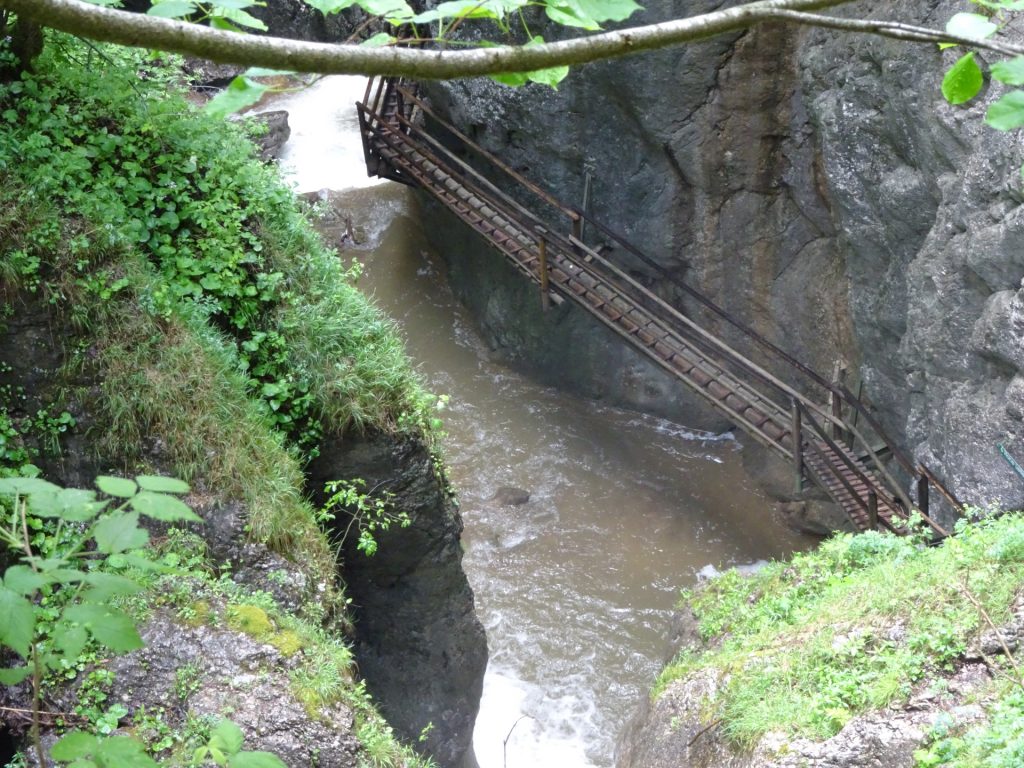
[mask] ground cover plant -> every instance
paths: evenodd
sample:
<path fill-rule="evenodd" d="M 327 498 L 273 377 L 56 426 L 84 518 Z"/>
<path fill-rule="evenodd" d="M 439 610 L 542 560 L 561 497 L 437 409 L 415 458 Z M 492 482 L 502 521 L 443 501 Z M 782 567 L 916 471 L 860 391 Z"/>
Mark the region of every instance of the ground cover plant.
<path fill-rule="evenodd" d="M 731 571 L 683 597 L 693 610 L 708 647 L 684 650 L 662 673 L 652 695 L 657 696 L 673 682 L 700 670 L 713 670 L 725 684 L 709 707 L 708 720 L 719 721 L 730 741 L 741 747 L 751 747 L 769 730 L 822 740 L 835 734 L 856 714 L 906 699 L 915 685 L 952 671 L 981 630 L 1005 624 L 1024 584 L 1024 517 L 1014 514 L 959 524 L 957 535 L 934 547 L 912 538 L 874 532 L 833 537 L 813 552 L 795 555 L 791 562 L 773 563 L 750 577 Z M 997 706 L 993 724 L 1020 699 L 1020 681 L 1006 658 L 994 661 L 996 682 L 1016 691 Z"/>

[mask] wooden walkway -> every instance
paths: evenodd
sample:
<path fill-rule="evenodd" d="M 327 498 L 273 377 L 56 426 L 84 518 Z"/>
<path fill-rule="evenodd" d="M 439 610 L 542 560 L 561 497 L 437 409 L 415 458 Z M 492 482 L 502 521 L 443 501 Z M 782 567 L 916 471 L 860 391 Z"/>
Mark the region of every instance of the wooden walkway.
<path fill-rule="evenodd" d="M 826 381 L 686 285 L 665 273 L 656 263 L 603 224 L 566 205 L 514 171 L 434 113 L 417 95 L 413 85 L 392 79 L 372 80 L 358 109 L 368 173 L 423 188 L 500 252 L 526 277 L 539 285 L 542 306 L 572 301 L 703 397 L 741 429 L 791 464 L 798 488 L 808 479 L 822 488 L 844 511 L 858 530 L 881 528 L 905 534 L 908 514 L 915 510 L 938 538 L 948 533 L 928 516 L 930 488 L 936 488 L 958 511 L 961 505 L 924 466 L 912 464 L 886 437 L 866 407 L 838 381 Z M 580 238 L 584 225 L 596 231 L 605 242 L 640 259 L 695 300 L 721 324 L 726 324 L 775 368 L 792 372 L 792 381 L 783 381 L 656 295 Z M 913 502 L 879 456 L 890 454 L 916 489 Z M 462 158 L 470 156 L 497 172 L 502 188 Z M 550 215 L 543 218 L 519 201 L 528 197 Z M 551 223 L 553 217 L 563 218 L 563 232 Z"/>

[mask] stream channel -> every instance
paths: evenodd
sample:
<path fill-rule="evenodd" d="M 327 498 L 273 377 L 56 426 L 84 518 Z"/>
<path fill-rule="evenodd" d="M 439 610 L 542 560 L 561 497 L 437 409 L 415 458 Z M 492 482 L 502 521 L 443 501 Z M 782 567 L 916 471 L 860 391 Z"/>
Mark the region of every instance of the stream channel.
<path fill-rule="evenodd" d="M 463 564 L 476 595 L 477 612 L 487 631 L 490 656 L 473 744 L 481 768 L 577 768 L 612 765 L 617 740 L 665 661 L 672 611 L 680 589 L 723 567 L 748 566 L 810 546 L 811 540 L 791 532 L 774 520 L 764 499 L 742 471 L 739 443 L 730 436 L 715 436 L 652 417 L 584 401 L 540 385 L 495 361 L 447 287 L 443 264 L 427 245 L 413 192 L 401 185 L 367 178 L 353 102 L 363 97 L 364 79 L 335 76 L 304 91 L 275 98 L 266 108 L 289 110 L 292 133 L 279 162 L 298 192 L 321 191 L 338 223 L 350 219 L 356 242 L 336 242 L 343 259 L 358 258 L 366 267 L 360 284 L 403 329 L 409 353 L 433 391 L 451 396 L 445 418 L 447 463 L 465 521 Z M 524 506 L 504 507 L 487 502 L 501 485 L 527 489 L 532 496 Z"/>

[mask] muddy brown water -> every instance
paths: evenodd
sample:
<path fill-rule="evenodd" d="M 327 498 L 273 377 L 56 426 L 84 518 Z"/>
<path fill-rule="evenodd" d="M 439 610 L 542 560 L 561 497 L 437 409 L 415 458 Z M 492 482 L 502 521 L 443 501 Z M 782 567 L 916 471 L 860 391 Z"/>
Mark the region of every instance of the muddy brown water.
<path fill-rule="evenodd" d="M 464 563 L 488 637 L 490 659 L 473 743 L 481 768 L 570 768 L 612 765 L 616 741 L 664 662 L 670 618 L 680 589 L 723 567 L 752 565 L 809 546 L 810 540 L 788 531 L 770 515 L 765 500 L 741 470 L 741 446 L 734 438 L 697 432 L 679 424 L 581 400 L 540 385 L 498 363 L 473 331 L 473 323 L 447 290 L 442 262 L 427 244 L 413 194 L 403 186 L 366 180 L 352 105 L 364 88 L 357 78 L 330 78 L 308 91 L 277 100 L 270 106 L 290 110 L 293 133 L 281 162 L 300 191 L 342 190 L 323 195 L 342 219 L 350 218 L 358 243 L 344 242 L 342 257 L 356 257 L 366 265 L 362 285 L 403 328 L 409 353 L 432 390 L 451 397 L 445 416 L 447 465 L 465 517 Z M 531 500 L 518 507 L 488 502 L 503 485 L 529 490 Z"/>

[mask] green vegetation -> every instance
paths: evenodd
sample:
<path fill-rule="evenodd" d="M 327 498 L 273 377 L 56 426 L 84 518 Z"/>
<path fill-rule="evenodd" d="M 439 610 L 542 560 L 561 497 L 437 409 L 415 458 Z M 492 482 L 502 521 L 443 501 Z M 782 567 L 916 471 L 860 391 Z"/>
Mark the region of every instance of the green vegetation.
<path fill-rule="evenodd" d="M 207 561 L 200 538 L 174 530 L 144 551 L 142 536 L 127 529 L 122 543 L 97 506 L 95 530 L 25 515 L 34 548 L 89 534 L 103 554 L 107 539 L 125 544 L 104 559 L 109 575 L 103 613 L 51 583 L 39 584 L 37 597 L 11 592 L 21 614 L 33 605 L 40 654 L 40 685 L 77 686 L 75 713 L 90 736 L 64 744 L 61 754 L 81 765 L 128 764 L 141 741 L 151 758 L 182 766 L 200 759 L 231 766 L 256 765 L 223 725 L 203 720 L 183 726 L 175 707 L 130 713 L 111 696 L 116 684 L 102 662 L 111 650 L 127 650 L 114 631 L 137 640 L 136 626 L 158 611 L 170 612 L 182 626 L 228 628 L 274 646 L 288 661 L 291 694 L 314 717 L 330 717 L 330 707 L 342 703 L 357 714 L 367 765 L 428 765 L 398 744 L 354 676 L 352 654 L 341 636 L 345 600 L 335 584 L 336 554 L 319 525 L 321 517 L 306 498 L 304 470 L 324 436 L 366 429 L 414 431 L 434 441 L 436 399 L 424 391 L 410 366 L 395 328 L 357 289 L 358 265 L 347 267 L 319 240 L 274 170 L 259 163 L 243 128 L 198 113 L 179 92 L 175 64 L 51 34 L 34 72 L 0 85 L 0 328 L 21 312 L 49 313 L 63 331 L 64 366 L 39 391 L 0 386 L 0 475 L 25 484 L 35 461 L 57 452 L 76 415 L 88 414 L 89 443 L 103 464 L 141 475 L 139 482 L 103 477 L 99 491 L 128 501 L 126 516 L 162 513 L 148 502 L 157 471 L 171 471 L 191 483 L 195 504 L 242 503 L 250 536 L 291 558 L 322 591 L 295 615 L 283 613 L 269 594 L 242 589 Z M 183 667 L 171 693 L 185 703 L 202 683 L 200 669 Z M 50 646 L 67 634 L 84 645 L 67 647 L 58 657 Z M 59 497 L 91 503 L 89 492 L 67 490 Z M 20 654 L 24 636 L 0 636 Z M 135 738 L 95 739 L 127 728 Z M 32 674 L 37 665 L 33 662 L 6 676 Z M 180 518 L 198 519 L 179 501 Z M 0 378 L 16 382 L 16 371 L 1 370 Z"/>
<path fill-rule="evenodd" d="M 365 481 L 358 478 L 351 481 L 331 481 L 327 483 L 324 490 L 328 497 L 321 508 L 320 515 L 323 520 L 334 520 L 334 509 L 344 509 L 349 518 L 348 524 L 335 543 L 340 550 L 353 527 L 357 529 L 358 537 L 356 548 L 368 556 L 374 555 L 378 548 L 378 543 L 374 535 L 378 530 L 382 532 L 387 531 L 394 522 L 401 527 L 408 527 L 412 522 L 407 512 L 394 510 L 390 493 L 384 492 L 383 497 L 373 497 L 373 489 L 364 493 Z"/>
<path fill-rule="evenodd" d="M 953 670 L 973 639 L 992 622 L 1005 623 L 1024 580 L 1024 518 L 1015 514 L 958 525 L 958 535 L 933 548 L 914 540 L 875 533 L 834 537 L 812 553 L 796 555 L 790 563 L 773 563 L 749 578 L 732 571 L 683 597 L 694 609 L 707 649 L 684 650 L 663 672 L 652 695 L 658 696 L 669 684 L 700 670 L 711 670 L 724 685 L 715 700 L 707 703 L 709 720 L 720 720 L 729 739 L 741 748 L 750 746 L 769 730 L 820 739 L 836 734 L 856 714 L 905 699 L 915 684 Z M 998 706 L 993 729 L 1003 712 L 1019 705 L 1019 692 Z"/>
<path fill-rule="evenodd" d="M 135 481 L 101 476 L 96 485 L 109 498 L 101 500 L 94 491 L 63 489 L 36 477 L 0 478 L 3 520 L 0 524 L 0 540 L 7 549 L 19 554 L 19 561 L 5 570 L 0 588 L 0 609 L 5 619 L 0 631 L 0 644 L 19 656 L 25 663 L 0 670 L 0 682 L 11 686 L 30 678 L 32 695 L 32 740 L 41 766 L 46 764 L 39 729 L 45 675 L 61 675 L 76 664 L 90 643 L 113 653 L 125 653 L 143 646 L 134 621 L 114 604 L 118 598 L 137 594 L 143 587 L 111 567 L 112 558 L 147 571 L 151 563 L 139 552 L 149 541 L 149 533 L 138 524 L 141 516 L 168 523 L 201 520 L 182 502 L 172 495 L 189 491 L 187 484 L 162 477 L 138 476 Z M 113 755 L 126 756 L 124 749 L 140 751 L 142 744 L 126 747 L 124 739 L 106 740 L 74 731 L 62 740 L 88 739 L 92 750 L 113 750 L 109 761 L 97 759 L 96 764 L 116 764 Z M 110 683 L 108 674 L 85 682 L 93 691 Z M 54 759 L 71 761 L 83 757 L 85 753 L 62 757 L 59 748 Z M 100 715 L 101 732 L 112 730 Z"/>
<path fill-rule="evenodd" d="M 330 559 L 302 494 L 302 465 L 316 454 L 324 430 L 409 428 L 430 435 L 435 403 L 414 376 L 394 327 L 354 286 L 359 267 L 342 268 L 337 255 L 323 246 L 274 172 L 257 161 L 242 128 L 198 114 L 174 88 L 173 73 L 159 63 L 113 48 L 98 49 L 53 33 L 34 73 L 0 87 L 0 235 L 4 243 L 0 271 L 8 297 L 16 288 L 52 303 L 82 335 L 69 343 L 68 378 L 92 378 L 99 387 L 82 393 L 101 418 L 97 448 L 104 461 L 133 466 L 145 459 L 140 450 L 145 434 L 161 435 L 175 474 L 249 506 L 252 536 L 282 551 L 320 552 L 316 559 L 326 565 Z M 0 426 L 9 465 L 23 460 L 24 417 L 5 407 Z"/>
<path fill-rule="evenodd" d="M 291 694 L 315 718 L 331 718 L 330 706 L 344 702 L 358 718 L 356 733 L 365 747 L 364 761 L 367 766 L 430 766 L 399 743 L 375 709 L 362 684 L 354 682 L 352 654 L 347 646 L 324 628 L 323 623 L 283 613 L 271 595 L 242 587 L 224 574 L 218 575 L 199 536 L 172 528 L 156 547 L 149 547 L 149 534 L 139 526 L 140 514 L 162 522 L 198 521 L 192 510 L 174 496 L 190 490 L 182 481 L 143 475 L 133 480 L 103 476 L 96 481 L 100 492 L 60 488 L 38 478 L 0 478 L 0 541 L 20 559 L 5 570 L 0 588 L 0 604 L 7 620 L 0 633 L 0 643 L 26 662 L 0 671 L 0 681 L 8 685 L 30 678 L 34 710 L 33 744 L 43 765 L 39 715 L 44 694 L 53 687 L 77 683 L 76 715 L 82 725 L 66 734 L 52 747 L 52 758 L 86 768 L 202 764 L 207 760 L 232 768 L 280 768 L 283 764 L 271 754 L 242 750 L 242 733 L 233 722 L 217 718 L 173 725 L 165 709 L 131 712 L 122 703 L 109 703 L 116 681 L 104 664 L 107 656 L 143 647 L 137 627 L 156 611 L 173 611 L 184 625 L 236 630 L 275 647 L 288 660 Z M 193 663 L 178 668 L 172 692 L 183 705 L 202 687 L 202 670 Z"/>

